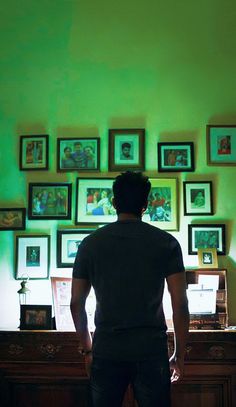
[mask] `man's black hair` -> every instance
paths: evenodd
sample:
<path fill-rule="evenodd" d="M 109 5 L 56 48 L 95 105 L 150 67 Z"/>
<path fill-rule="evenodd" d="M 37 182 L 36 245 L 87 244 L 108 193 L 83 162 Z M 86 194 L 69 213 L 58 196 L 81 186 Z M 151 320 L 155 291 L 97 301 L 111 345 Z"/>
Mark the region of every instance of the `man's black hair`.
<path fill-rule="evenodd" d="M 141 217 L 142 210 L 146 207 L 147 203 L 148 196 L 151 188 L 151 184 L 147 176 L 145 176 L 140 172 L 135 172 L 127 171 L 117 176 L 113 184 L 114 203 L 115 203 L 117 214 L 124 213 L 131 213 Z"/>
<path fill-rule="evenodd" d="M 127 142 L 124 142 L 122 145 L 122 149 L 127 148 L 131 149 L 129 148 L 131 148 L 131 144 Z"/>

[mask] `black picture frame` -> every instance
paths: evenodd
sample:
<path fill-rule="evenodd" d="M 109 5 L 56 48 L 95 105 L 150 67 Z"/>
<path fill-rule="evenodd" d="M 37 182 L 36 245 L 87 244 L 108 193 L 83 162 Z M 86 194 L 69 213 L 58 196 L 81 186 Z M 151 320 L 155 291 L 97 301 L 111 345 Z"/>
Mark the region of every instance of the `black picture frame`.
<path fill-rule="evenodd" d="M 57 268 L 72 268 L 74 263 L 77 251 L 79 246 L 83 239 L 93 232 L 97 228 L 88 228 L 84 229 L 65 229 L 57 230 Z"/>
<path fill-rule="evenodd" d="M 158 166 L 158 172 L 193 172 L 195 168 L 194 159 L 194 142 L 161 142 L 157 144 Z"/>
<path fill-rule="evenodd" d="M 26 208 L 0 208 L 0 231 L 2 231 L 7 230 L 5 231 L 14 230 L 25 230 L 26 224 Z"/>
<path fill-rule="evenodd" d="M 71 212 L 72 190 L 72 183 L 53 183 L 41 182 L 39 183 L 29 183 L 28 204 L 28 219 L 40 220 L 63 219 L 71 219 Z"/>
<path fill-rule="evenodd" d="M 22 171 L 37 171 L 48 170 L 49 156 L 49 137 L 46 133 L 45 135 L 24 135 L 20 136 L 19 161 L 19 169 Z"/>
<path fill-rule="evenodd" d="M 122 170 L 143 171 L 145 168 L 145 129 L 141 128 L 137 129 L 136 128 L 132 129 L 109 129 L 109 171 L 124 171 Z"/>
<path fill-rule="evenodd" d="M 213 200 L 212 185 L 212 181 L 184 181 L 183 184 L 184 211 L 184 216 L 193 216 L 195 215 L 200 216 L 209 215 L 213 215 Z"/>
<path fill-rule="evenodd" d="M 217 248 L 217 255 L 226 255 L 226 238 L 225 234 L 226 228 L 225 224 L 189 224 L 188 227 L 188 254 L 193 255 L 197 254 L 199 248 Z"/>
<path fill-rule="evenodd" d="M 33 305 L 21 304 L 20 309 L 20 329 L 23 330 L 51 330 L 52 328 L 52 306 L 50 305 Z"/>
<path fill-rule="evenodd" d="M 57 138 L 57 172 L 70 172 L 74 171 L 85 172 L 96 172 L 100 171 L 100 138 L 96 137 L 84 138 L 75 138 Z"/>

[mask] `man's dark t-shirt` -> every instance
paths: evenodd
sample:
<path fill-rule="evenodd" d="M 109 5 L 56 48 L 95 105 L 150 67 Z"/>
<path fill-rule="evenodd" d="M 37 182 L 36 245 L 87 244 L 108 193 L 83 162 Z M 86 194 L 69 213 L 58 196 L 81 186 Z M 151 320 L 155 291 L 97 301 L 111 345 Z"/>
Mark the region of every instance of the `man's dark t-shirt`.
<path fill-rule="evenodd" d="M 94 289 L 97 302 L 96 306 L 95 321 L 96 328 L 93 340 L 93 352 L 94 356 L 106 359 L 123 360 L 141 360 L 162 357 L 163 346 L 166 342 L 166 325 L 163 311 L 162 302 L 165 278 L 174 273 L 184 272 L 184 267 L 180 245 L 174 237 L 168 233 L 139 220 L 116 221 L 97 230 L 84 239 L 79 247 L 75 261 L 73 271 L 73 278 L 89 279 Z"/>

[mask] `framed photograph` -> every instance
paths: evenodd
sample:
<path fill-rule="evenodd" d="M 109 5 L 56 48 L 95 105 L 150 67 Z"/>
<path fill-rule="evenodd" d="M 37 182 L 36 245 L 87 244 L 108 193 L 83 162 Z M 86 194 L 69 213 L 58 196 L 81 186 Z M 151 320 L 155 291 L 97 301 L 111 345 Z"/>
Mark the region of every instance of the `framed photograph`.
<path fill-rule="evenodd" d="M 194 171 L 194 146 L 193 142 L 165 142 L 157 144 L 158 162 L 158 172 L 181 172 Z"/>
<path fill-rule="evenodd" d="M 194 224 L 192 225 L 188 225 L 188 252 L 191 256 L 191 254 L 197 254 L 199 249 L 203 249 L 216 248 L 218 255 L 226 255 L 225 240 L 225 224 Z"/>
<path fill-rule="evenodd" d="M 75 222 L 76 224 L 85 223 L 85 224 L 89 223 L 94 224 L 99 223 L 101 224 L 113 222 L 117 219 L 116 212 L 112 204 L 112 198 L 113 196 L 112 187 L 114 179 L 110 178 L 98 178 L 94 179 L 84 178 L 77 178 L 76 199 L 76 217 Z"/>
<path fill-rule="evenodd" d="M 75 331 L 75 328 L 70 309 L 71 291 L 72 278 L 56 277 L 51 277 L 52 291 L 53 300 L 55 317 L 56 329 L 59 331 Z M 88 328 L 90 332 L 94 332 L 95 328 L 94 321 L 94 317 L 96 305 L 96 301 L 95 294 L 92 288 L 86 300 L 86 304 L 85 306 L 88 318 Z"/>
<path fill-rule="evenodd" d="M 57 171 L 65 171 L 63 172 L 77 171 L 81 172 L 100 171 L 100 138 L 57 138 Z"/>
<path fill-rule="evenodd" d="M 50 245 L 49 236 L 47 235 L 42 236 L 38 235 L 23 235 L 21 236 L 16 236 L 16 279 L 22 279 L 22 276 L 26 276 L 30 279 L 48 279 L 49 271 L 49 260 L 50 254 L 49 249 Z"/>
<path fill-rule="evenodd" d="M 20 149 L 19 164 L 20 170 L 48 170 L 48 160 L 49 150 L 48 148 L 49 144 L 48 139 L 48 135 L 21 135 L 20 138 Z"/>
<path fill-rule="evenodd" d="M 28 218 L 36 220 L 49 219 L 71 219 L 71 203 L 72 183 L 29 183 L 28 212 Z"/>
<path fill-rule="evenodd" d="M 0 208 L 0 231 L 9 230 L 25 230 L 26 216 L 26 209 L 24 208 Z"/>
<path fill-rule="evenodd" d="M 212 181 L 183 181 L 184 203 L 184 215 L 212 215 L 213 213 L 212 185 Z"/>
<path fill-rule="evenodd" d="M 214 269 L 218 268 L 217 249 L 215 248 L 199 248 L 198 251 L 198 264 L 200 268 L 206 268 L 210 269 L 210 268 Z"/>
<path fill-rule="evenodd" d="M 50 305 L 25 305 L 25 304 L 20 306 L 20 329 L 23 330 L 48 330 L 52 329 L 52 306 Z"/>
<path fill-rule="evenodd" d="M 236 166 L 236 125 L 207 125 L 206 129 L 207 141 L 207 161 L 208 165 L 227 166 Z"/>
<path fill-rule="evenodd" d="M 173 178 L 155 178 L 150 180 L 151 184 L 151 190 L 148 199 L 148 206 L 143 216 L 143 221 L 144 221 L 165 230 L 178 230 L 177 213 L 177 179 Z"/>
<path fill-rule="evenodd" d="M 73 267 L 74 262 L 79 246 L 84 238 L 88 236 L 91 232 L 95 230 L 93 227 L 89 229 L 79 229 L 57 230 L 57 267 L 61 268 L 66 267 L 64 268 L 69 268 Z"/>
<path fill-rule="evenodd" d="M 144 157 L 145 135 L 145 129 L 109 129 L 109 171 L 136 170 L 144 171 Z"/>

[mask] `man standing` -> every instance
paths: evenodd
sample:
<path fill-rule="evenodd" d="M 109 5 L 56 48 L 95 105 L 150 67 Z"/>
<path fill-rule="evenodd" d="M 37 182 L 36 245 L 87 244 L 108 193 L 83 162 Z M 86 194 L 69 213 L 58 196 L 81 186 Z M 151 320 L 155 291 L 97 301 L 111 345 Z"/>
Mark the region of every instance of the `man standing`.
<path fill-rule="evenodd" d="M 117 212 L 118 220 L 97 230 L 82 241 L 74 263 L 72 285 L 71 312 L 84 354 L 87 371 L 90 378 L 92 405 L 96 407 L 120 407 L 128 384 L 132 385 L 135 397 L 140 407 L 170 407 L 170 383 L 179 380 L 183 373 L 185 344 L 188 330 L 189 317 L 186 294 L 185 275 L 181 249 L 176 239 L 168 233 L 141 221 L 142 214 L 146 209 L 151 185 L 148 178 L 139 173 L 129 171 L 118 176 L 113 185 L 114 200 L 113 204 Z M 162 303 L 165 279 L 171 296 L 175 337 L 175 349 L 169 363 L 168 359 L 166 326 Z M 92 341 L 87 326 L 87 317 L 84 305 L 92 285 L 96 294 L 95 332 Z M 170 381 L 170 367 L 172 374 Z"/>

